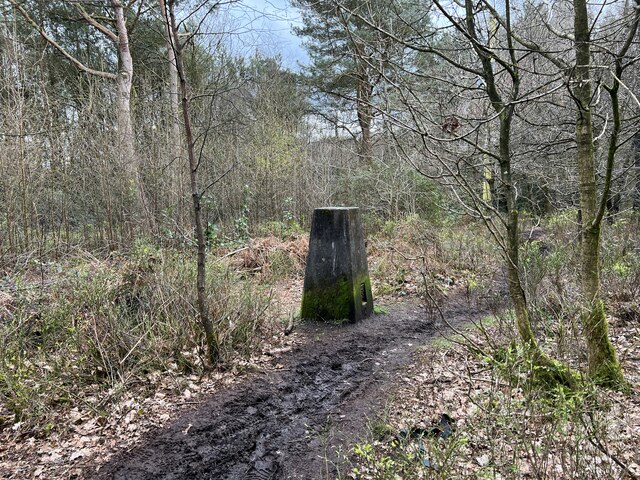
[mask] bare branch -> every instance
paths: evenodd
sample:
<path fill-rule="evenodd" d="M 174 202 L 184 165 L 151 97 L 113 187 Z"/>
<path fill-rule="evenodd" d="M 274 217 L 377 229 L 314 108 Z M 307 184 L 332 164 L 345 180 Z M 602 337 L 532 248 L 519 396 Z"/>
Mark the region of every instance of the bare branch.
<path fill-rule="evenodd" d="M 118 38 L 117 34 L 112 31 L 108 28 L 99 22 L 86 11 L 82 5 L 78 2 L 74 2 L 75 7 L 80 13 L 85 20 L 85 21 L 98 30 L 102 33 L 113 42 L 116 43 L 118 42 Z"/>
<path fill-rule="evenodd" d="M 36 22 L 20 4 L 17 0 L 9 0 L 9 1 L 25 20 L 33 26 L 47 42 L 57 50 L 75 66 L 86 73 L 100 77 L 115 80 L 117 79 L 117 75 L 113 73 L 94 69 L 87 66 L 81 62 L 58 43 L 50 36 L 46 32 L 44 28 Z"/>

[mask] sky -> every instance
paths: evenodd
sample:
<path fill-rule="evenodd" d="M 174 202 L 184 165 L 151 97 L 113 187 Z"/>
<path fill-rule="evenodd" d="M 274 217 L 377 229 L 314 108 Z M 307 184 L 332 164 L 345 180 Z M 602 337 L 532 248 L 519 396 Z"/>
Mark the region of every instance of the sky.
<path fill-rule="evenodd" d="M 257 51 L 270 56 L 281 54 L 283 66 L 293 70 L 298 70 L 300 64 L 308 63 L 308 57 L 302 45 L 302 40 L 292 32 L 292 26 L 300 23 L 300 17 L 298 11 L 289 4 L 289 0 L 243 0 L 227 7 L 227 21 L 231 26 L 229 40 L 237 52 L 246 55 L 251 55 Z"/>

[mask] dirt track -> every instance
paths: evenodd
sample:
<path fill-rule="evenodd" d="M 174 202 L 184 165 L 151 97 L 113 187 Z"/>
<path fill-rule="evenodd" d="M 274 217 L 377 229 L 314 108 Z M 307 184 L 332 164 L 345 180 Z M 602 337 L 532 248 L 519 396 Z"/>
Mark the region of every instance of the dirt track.
<path fill-rule="evenodd" d="M 415 349 L 430 338 L 438 336 L 437 329 L 425 319 L 424 311 L 415 305 L 393 306 L 389 314 L 378 315 L 354 325 L 337 326 L 328 324 L 308 323 L 299 328 L 305 341 L 281 360 L 285 368 L 274 372 L 253 375 L 237 386 L 217 394 L 198 409 L 185 415 L 163 430 L 153 432 L 139 448 L 119 454 L 94 477 L 101 479 L 203 479 L 222 480 L 313 479 L 336 478 L 337 451 L 346 449 L 349 441 L 363 434 L 367 422 L 383 404 L 393 385 L 393 379 L 410 359 Z M 458 324 L 467 321 L 476 314 L 462 300 L 447 311 L 448 322 Z"/>

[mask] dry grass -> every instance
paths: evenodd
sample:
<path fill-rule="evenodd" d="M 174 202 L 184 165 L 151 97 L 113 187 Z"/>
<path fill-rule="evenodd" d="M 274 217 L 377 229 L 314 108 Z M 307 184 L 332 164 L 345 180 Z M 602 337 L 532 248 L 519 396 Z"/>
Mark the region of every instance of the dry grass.
<path fill-rule="evenodd" d="M 300 275 L 303 273 L 308 249 L 308 235 L 296 235 L 287 240 L 271 235 L 266 237 L 251 240 L 247 246 L 239 250 L 231 256 L 231 264 L 237 269 L 260 275 L 266 279 Z"/>
<path fill-rule="evenodd" d="M 205 358 L 202 335 L 195 306 L 195 268 L 193 258 L 183 252 L 161 249 L 140 243 L 128 256 L 113 256 L 101 259 L 85 255 L 47 264 L 38 276 L 27 270 L 12 279 L 12 289 L 4 293 L 0 321 L 0 398 L 4 406 L 12 415 L 12 422 L 18 422 L 43 434 L 62 426 L 51 420 L 60 412 L 76 407 L 87 397 L 125 390 L 152 372 L 163 371 L 172 363 L 185 374 L 202 372 Z M 269 334 L 274 316 L 270 309 L 270 292 L 249 280 L 242 280 L 226 263 L 210 259 L 207 277 L 207 301 L 220 343 L 222 361 L 228 363 L 252 353 Z M 119 394 L 109 394 L 107 402 L 118 401 Z"/>

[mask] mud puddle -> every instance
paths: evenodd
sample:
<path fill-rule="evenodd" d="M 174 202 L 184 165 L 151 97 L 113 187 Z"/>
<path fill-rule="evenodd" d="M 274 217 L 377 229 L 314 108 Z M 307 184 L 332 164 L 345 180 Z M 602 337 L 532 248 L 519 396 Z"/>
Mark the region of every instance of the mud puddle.
<path fill-rule="evenodd" d="M 251 376 L 233 388 L 221 391 L 200 407 L 176 420 L 171 426 L 148 435 L 144 443 L 136 449 L 116 455 L 94 478 L 105 479 L 194 479 L 237 480 L 316 479 L 335 478 L 340 462 L 339 451 L 346 453 L 349 443 L 365 433 L 366 423 L 379 411 L 388 395 L 392 395 L 394 377 L 402 373 L 402 366 L 410 362 L 413 351 L 431 338 L 437 338 L 442 331 L 427 320 L 423 309 L 416 305 L 391 306 L 389 314 L 376 315 L 357 324 L 340 326 L 316 323 L 308 323 L 297 328 L 305 340 L 280 360 L 284 367 L 280 370 Z M 451 324 L 463 323 L 481 314 L 461 301 L 449 308 L 445 315 Z"/>

